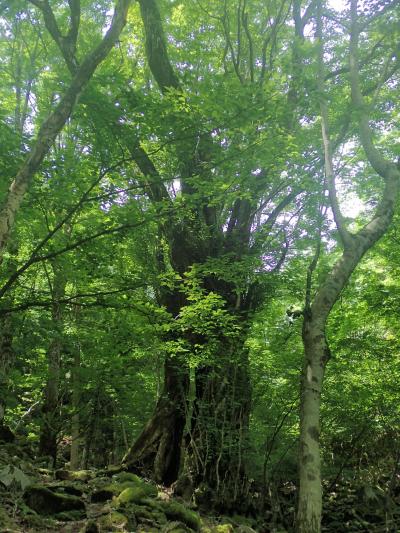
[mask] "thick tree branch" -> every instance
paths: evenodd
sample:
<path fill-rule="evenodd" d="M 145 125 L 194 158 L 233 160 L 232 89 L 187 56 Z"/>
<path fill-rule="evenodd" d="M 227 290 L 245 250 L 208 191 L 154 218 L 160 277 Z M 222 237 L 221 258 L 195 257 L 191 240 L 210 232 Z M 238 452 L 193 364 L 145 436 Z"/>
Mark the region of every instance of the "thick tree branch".
<path fill-rule="evenodd" d="M 324 60 L 324 49 L 322 37 L 322 21 L 321 4 L 319 1 L 317 11 L 317 21 L 316 36 L 319 48 L 318 67 L 318 88 L 320 103 L 321 124 L 324 155 L 324 162 L 326 182 L 329 194 L 329 198 L 334 220 L 344 247 L 351 245 L 352 241 L 352 236 L 348 230 L 343 216 L 341 212 L 337 196 L 332 155 L 332 148 L 329 131 L 328 108 L 325 93 L 324 81 L 325 77 Z"/>
<path fill-rule="evenodd" d="M 138 141 L 127 145 L 133 160 L 135 161 L 146 180 L 146 185 L 149 191 L 150 199 L 155 202 L 168 201 L 169 203 L 171 199 L 159 173 L 154 164 L 147 153 L 142 147 Z"/>
<path fill-rule="evenodd" d="M 145 29 L 146 45 L 146 51 L 147 57 L 151 71 L 161 91 L 164 93 L 170 88 L 179 89 L 179 81 L 171 65 L 168 55 L 166 38 L 164 32 L 160 13 L 157 5 L 156 0 L 139 0 L 141 15 Z"/>
<path fill-rule="evenodd" d="M 352 101 L 357 115 L 359 126 L 360 138 L 367 157 L 371 165 L 378 174 L 386 180 L 389 174 L 397 171 L 396 166 L 385 159 L 374 145 L 372 131 L 369 125 L 367 108 L 360 87 L 360 82 L 358 52 L 360 27 L 358 22 L 357 5 L 357 0 L 351 0 L 351 22 L 350 45 L 350 76 Z"/>
<path fill-rule="evenodd" d="M 74 75 L 78 67 L 78 63 L 75 55 L 80 19 L 80 0 L 69 0 L 70 14 L 70 27 L 67 36 L 62 35 L 53 11 L 48 1 L 49 0 L 28 0 L 33 4 L 40 9 L 43 15 L 45 25 L 48 31 L 60 50 L 63 56 L 67 66 L 72 75 Z"/>
<path fill-rule="evenodd" d="M 0 316 L 11 313 L 23 311 L 34 307 L 47 308 L 51 308 L 55 302 L 58 304 L 69 304 L 87 306 L 92 306 L 99 305 L 104 306 L 102 299 L 105 296 L 109 296 L 119 294 L 125 294 L 130 291 L 134 291 L 147 286 L 143 284 L 138 284 L 138 285 L 112 290 L 83 293 L 79 293 L 66 297 L 59 298 L 55 300 L 53 298 L 49 300 L 39 299 L 26 301 L 8 308 L 0 308 Z M 85 298 L 95 298 L 95 302 L 81 302 Z"/>

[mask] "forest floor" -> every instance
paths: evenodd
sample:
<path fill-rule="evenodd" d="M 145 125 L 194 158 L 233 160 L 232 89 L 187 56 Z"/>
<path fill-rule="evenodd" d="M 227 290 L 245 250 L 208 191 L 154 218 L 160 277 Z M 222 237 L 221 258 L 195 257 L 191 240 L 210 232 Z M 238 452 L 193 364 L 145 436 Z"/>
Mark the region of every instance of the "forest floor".
<path fill-rule="evenodd" d="M 100 470 L 52 470 L 44 467 L 34 457 L 29 446 L 16 443 L 0 444 L 0 533 L 75 533 L 138 532 L 187 533 L 195 531 L 202 533 L 254 533 L 283 533 L 293 531 L 295 491 L 292 483 L 280 488 L 279 496 L 268 502 L 267 509 L 250 517 L 236 514 L 229 516 L 217 516 L 199 508 L 193 503 L 174 497 L 171 490 L 154 484 L 150 481 L 116 467 Z M 354 487 L 350 484 L 342 484 L 342 489 L 330 492 L 325 499 L 323 526 L 323 532 L 333 532 L 400 533 L 400 493 L 390 498 L 377 486 Z"/>

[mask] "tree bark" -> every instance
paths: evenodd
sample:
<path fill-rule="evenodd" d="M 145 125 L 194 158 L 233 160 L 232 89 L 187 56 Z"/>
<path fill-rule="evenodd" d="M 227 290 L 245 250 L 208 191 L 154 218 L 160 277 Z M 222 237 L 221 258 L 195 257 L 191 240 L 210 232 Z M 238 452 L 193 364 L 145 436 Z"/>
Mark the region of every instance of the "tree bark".
<path fill-rule="evenodd" d="M 136 441 L 133 446 L 125 456 L 123 462 L 131 469 L 139 469 L 150 474 L 155 480 L 168 486 L 172 484 L 177 478 L 181 463 L 183 431 L 186 423 L 187 403 L 187 396 L 189 384 L 189 377 L 187 363 L 179 357 L 173 355 L 167 357 L 165 364 L 164 388 L 161 396 L 158 401 L 153 415 Z"/>
<path fill-rule="evenodd" d="M 243 345 L 244 337 L 233 344 L 226 341 L 222 343 L 213 364 L 197 368 L 195 373 L 196 383 L 195 398 L 191 423 L 191 429 L 188 435 L 187 451 L 191 475 L 195 487 L 202 485 L 211 491 L 211 495 L 206 493 L 207 505 L 215 507 L 222 512 L 246 510 L 246 499 L 248 486 L 246 472 L 246 452 L 251 404 L 251 385 L 249 375 L 248 353 Z"/>

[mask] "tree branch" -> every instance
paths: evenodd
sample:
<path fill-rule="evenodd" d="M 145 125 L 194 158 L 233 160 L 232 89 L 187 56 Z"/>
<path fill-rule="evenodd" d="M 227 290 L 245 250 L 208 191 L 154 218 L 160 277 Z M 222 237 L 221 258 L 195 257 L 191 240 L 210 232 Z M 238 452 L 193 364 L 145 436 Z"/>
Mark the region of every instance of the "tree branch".
<path fill-rule="evenodd" d="M 322 135 L 324 154 L 325 175 L 333 217 L 344 247 L 348 247 L 352 241 L 352 236 L 348 230 L 343 216 L 341 212 L 337 196 L 332 156 L 332 149 L 329 131 L 328 108 L 326 100 L 324 82 L 325 77 L 324 66 L 324 49 L 322 35 L 322 23 L 321 2 L 318 2 L 317 13 L 317 21 L 316 36 L 319 48 L 318 67 L 318 88 L 320 103 L 320 111 Z"/>
<path fill-rule="evenodd" d="M 41 126 L 31 150 L 10 186 L 6 199 L 0 211 L 0 259 L 3 253 L 13 226 L 16 214 L 20 206 L 31 180 L 49 151 L 57 136 L 71 115 L 81 93 L 88 83 L 97 67 L 107 56 L 120 34 L 126 22 L 126 17 L 131 0 L 118 0 L 116 5 L 112 22 L 110 27 L 100 43 L 86 57 L 77 71 L 68 88 L 58 104 Z"/>
<path fill-rule="evenodd" d="M 19 277 L 34 264 L 52 259 L 58 256 L 73 250 L 93 240 L 103 236 L 113 234 L 128 229 L 139 227 L 150 221 L 148 220 L 144 220 L 137 223 L 129 223 L 110 228 L 106 228 L 100 231 L 80 239 L 60 249 L 47 253 L 49 254 L 31 256 L 26 263 L 17 269 L 0 290 L 0 299 L 8 291 Z"/>
<path fill-rule="evenodd" d="M 359 36 L 360 28 L 358 23 L 357 4 L 357 0 L 351 0 L 351 22 L 350 45 L 350 72 L 351 92 L 352 102 L 356 111 L 359 125 L 360 137 L 364 150 L 371 165 L 378 174 L 386 180 L 389 173 L 393 172 L 393 170 L 397 170 L 395 166 L 387 161 L 376 148 L 373 141 L 373 135 L 369 125 L 368 116 L 366 105 L 360 89 L 360 80 L 358 54 Z"/>
<path fill-rule="evenodd" d="M 167 43 L 163 27 L 160 13 L 157 5 L 156 0 L 139 0 L 141 15 L 145 30 L 145 39 L 146 53 L 151 71 L 161 91 L 164 93 L 170 88 L 179 89 L 179 81 L 172 67 L 168 56 L 167 47 Z"/>

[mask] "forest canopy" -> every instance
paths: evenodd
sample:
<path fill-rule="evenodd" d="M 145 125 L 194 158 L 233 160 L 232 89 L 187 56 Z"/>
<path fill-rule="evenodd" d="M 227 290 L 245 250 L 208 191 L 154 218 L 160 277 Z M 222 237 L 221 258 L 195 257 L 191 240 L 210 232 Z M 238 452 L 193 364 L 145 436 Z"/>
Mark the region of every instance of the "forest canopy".
<path fill-rule="evenodd" d="M 400 172 L 399 99 L 400 3 L 396 0 L 350 0 L 344 3 L 320 0 L 114 0 L 2 0 L 0 8 L 0 499 L 17 498 L 13 514 L 20 531 L 61 531 L 64 522 L 78 521 L 67 531 L 294 531 L 305 533 L 328 531 L 398 531 L 400 527 L 400 406 L 398 195 Z M 110 499 L 117 511 L 104 511 L 99 523 L 91 522 L 90 505 Z M 55 485 L 53 477 L 66 483 L 88 482 L 90 499 Z M 60 489 L 77 499 L 75 508 L 60 504 Z M 112 489 L 95 484 L 103 476 L 119 476 Z M 59 512 L 45 524 L 26 510 L 47 516 Z M 157 497 L 157 488 L 172 499 L 170 506 Z M 164 525 L 160 516 L 179 525 Z"/>

